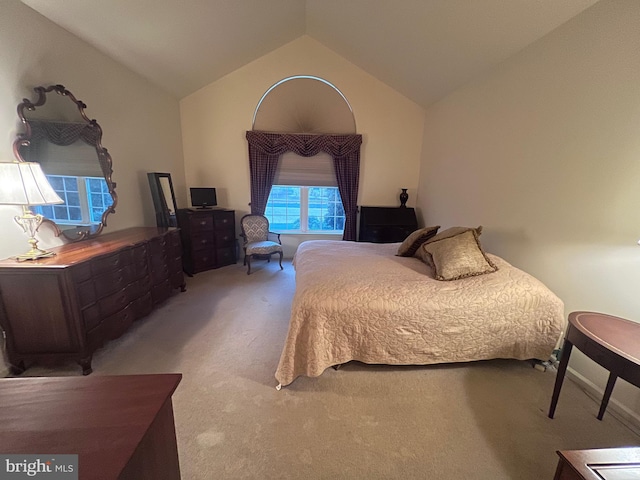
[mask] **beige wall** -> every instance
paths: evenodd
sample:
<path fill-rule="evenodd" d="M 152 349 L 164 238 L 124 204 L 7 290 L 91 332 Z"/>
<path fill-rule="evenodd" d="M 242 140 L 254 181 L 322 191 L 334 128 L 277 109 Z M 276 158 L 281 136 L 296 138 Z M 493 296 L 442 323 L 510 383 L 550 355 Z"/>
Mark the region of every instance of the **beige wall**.
<path fill-rule="evenodd" d="M 430 108 L 426 116 L 418 203 L 430 223 L 448 225 L 484 225 L 483 246 L 538 277 L 565 301 L 566 311 L 583 310 L 601 311 L 640 321 L 640 247 L 635 243 L 640 237 L 640 20 L 640 2 L 633 0 L 602 1 L 498 67 Z M 571 367 L 602 389 L 606 381 L 606 372 L 578 352 L 571 357 Z M 640 396 L 636 389 L 620 380 L 613 397 L 640 415 Z"/>
<path fill-rule="evenodd" d="M 175 187 L 184 195 L 184 172 L 182 160 L 179 107 L 177 99 L 157 88 L 43 17 L 17 0 L 3 0 L 0 4 L 0 122 L 0 161 L 13 161 L 12 144 L 19 129 L 16 107 L 25 96 L 34 100 L 33 87 L 41 85 L 62 84 L 87 105 L 86 115 L 97 120 L 103 128 L 103 145 L 110 151 L 113 161 L 118 201 L 117 212 L 109 217 L 107 232 L 140 225 L 155 225 L 155 218 L 146 175 L 147 171 L 166 171 L 172 173 Z M 0 224 L 2 228 L 0 239 L 0 259 L 27 250 L 26 236 L 11 220 L 17 209 L 0 206 Z M 39 236 L 42 245 L 48 246 L 60 243 L 44 225 Z"/>
<path fill-rule="evenodd" d="M 314 75 L 325 79 L 334 84 L 347 98 L 353 109 L 358 132 L 363 135 L 359 200 L 360 205 L 399 205 L 398 197 L 401 187 L 407 188 L 410 195 L 408 205 L 413 206 L 416 198 L 424 115 L 422 108 L 306 35 L 241 68 L 180 101 L 186 177 L 187 186 L 211 186 L 217 188 L 219 205 L 234 209 L 238 218 L 249 211 L 250 191 L 247 144 L 244 132 L 251 129 L 254 111 L 262 95 L 277 81 L 293 75 Z M 288 236 L 285 240 L 286 255 L 291 257 L 299 241 L 317 237 L 305 236 Z M 183 205 L 187 203 L 186 197 L 179 200 Z"/>

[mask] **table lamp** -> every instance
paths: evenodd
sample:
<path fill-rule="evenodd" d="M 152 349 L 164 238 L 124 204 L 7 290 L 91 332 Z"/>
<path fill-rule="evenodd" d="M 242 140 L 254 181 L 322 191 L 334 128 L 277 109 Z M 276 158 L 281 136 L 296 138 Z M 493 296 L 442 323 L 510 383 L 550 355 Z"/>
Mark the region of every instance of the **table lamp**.
<path fill-rule="evenodd" d="M 33 205 L 46 205 L 64 203 L 49 183 L 39 163 L 29 162 L 0 162 L 0 205 L 22 205 L 24 214 L 13 218 L 29 237 L 30 250 L 24 254 L 12 257 L 19 261 L 34 260 L 40 258 L 52 256 L 56 253 L 39 249 L 35 237 L 37 231 L 43 219 L 42 215 L 33 213 L 29 207 Z"/>

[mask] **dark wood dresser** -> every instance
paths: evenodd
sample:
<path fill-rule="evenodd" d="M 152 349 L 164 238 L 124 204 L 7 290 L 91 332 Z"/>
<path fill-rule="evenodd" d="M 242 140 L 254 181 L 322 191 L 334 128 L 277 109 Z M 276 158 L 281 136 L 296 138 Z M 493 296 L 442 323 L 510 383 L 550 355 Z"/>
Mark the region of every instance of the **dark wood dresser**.
<path fill-rule="evenodd" d="M 407 236 L 418 228 L 416 215 L 414 208 L 406 207 L 374 207 L 360 206 L 359 241 L 363 242 L 386 243 L 402 242 Z"/>
<path fill-rule="evenodd" d="M 640 447 L 623 447 L 621 448 L 557 451 L 560 458 L 557 467 L 554 480 L 615 480 L 636 479 L 640 478 Z"/>
<path fill-rule="evenodd" d="M 183 260 L 184 270 L 188 275 L 236 263 L 235 215 L 235 211 L 223 209 L 178 209 L 178 224 L 181 230 L 183 250 Z"/>
<path fill-rule="evenodd" d="M 181 380 L 182 374 L 142 375 L 0 379 L 0 450 L 4 454 L 37 455 L 44 462 L 52 459 L 55 466 L 57 454 L 78 454 L 78 480 L 180 480 L 180 470 L 172 402 L 172 396 Z"/>
<path fill-rule="evenodd" d="M 138 227 L 102 235 L 93 239 L 69 244 L 51 249 L 57 253 L 54 257 L 20 263 L 10 258 L 0 261 L 0 324 L 5 332 L 7 357 L 13 373 L 24 372 L 25 363 L 73 360 L 80 364 L 85 375 L 91 373 L 91 363 L 93 352 L 109 340 L 119 337 L 130 327 L 133 321 L 147 315 L 177 289 L 185 290 L 179 231 L 175 229 Z"/>

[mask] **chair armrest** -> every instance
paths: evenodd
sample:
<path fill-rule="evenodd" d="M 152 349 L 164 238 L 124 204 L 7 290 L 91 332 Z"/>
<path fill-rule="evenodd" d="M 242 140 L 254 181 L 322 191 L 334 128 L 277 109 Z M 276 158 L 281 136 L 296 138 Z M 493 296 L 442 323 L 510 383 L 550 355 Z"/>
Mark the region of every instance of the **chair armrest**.
<path fill-rule="evenodd" d="M 268 232 L 268 237 L 270 240 L 269 236 L 277 238 L 276 239 L 272 241 L 276 241 L 280 244 L 281 244 L 280 235 L 279 233 L 272 232 Z"/>

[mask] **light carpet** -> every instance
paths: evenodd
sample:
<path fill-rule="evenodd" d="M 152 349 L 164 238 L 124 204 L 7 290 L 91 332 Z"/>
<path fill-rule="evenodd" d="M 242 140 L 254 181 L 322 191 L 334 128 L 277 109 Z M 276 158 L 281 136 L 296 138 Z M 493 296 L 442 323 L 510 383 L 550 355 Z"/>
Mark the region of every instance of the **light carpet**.
<path fill-rule="evenodd" d="M 281 272 L 276 262 L 257 262 L 250 277 L 240 263 L 187 278 L 187 292 L 175 295 L 150 316 L 137 322 L 124 336 L 95 353 L 93 375 L 109 375 L 180 372 L 184 377 L 173 397 L 182 479 L 519 479 L 552 479 L 558 459 L 555 450 L 613 447 L 639 444 L 640 438 L 608 412 L 602 422 L 595 418 L 599 406 L 573 382 L 565 381 L 554 421 L 546 417 L 556 373 L 535 371 L 527 362 L 500 360 L 464 364 L 416 367 L 375 366 L 351 363 L 336 371 L 330 368 L 317 378 L 302 378 L 278 392 L 274 375 L 288 326 L 291 302 L 295 287 L 295 271 L 289 261 Z M 24 375 L 80 375 L 79 366 L 72 364 L 54 368 L 31 367 Z"/>

